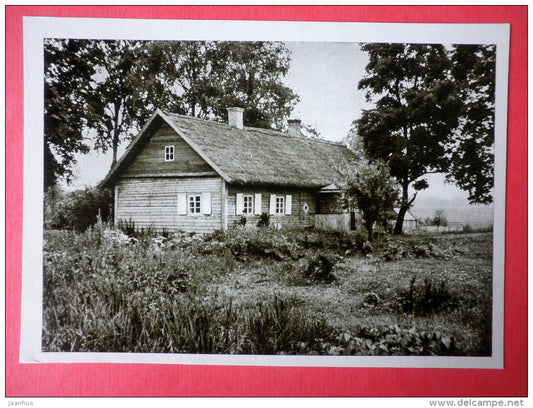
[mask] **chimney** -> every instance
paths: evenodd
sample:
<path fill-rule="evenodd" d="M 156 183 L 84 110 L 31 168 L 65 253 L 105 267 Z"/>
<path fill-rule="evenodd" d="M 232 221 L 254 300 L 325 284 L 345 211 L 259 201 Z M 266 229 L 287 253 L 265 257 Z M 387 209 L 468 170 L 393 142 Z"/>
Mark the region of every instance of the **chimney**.
<path fill-rule="evenodd" d="M 288 133 L 290 136 L 301 137 L 302 137 L 301 128 L 301 120 L 297 119 L 289 119 L 288 122 Z"/>
<path fill-rule="evenodd" d="M 239 107 L 229 107 L 227 108 L 228 114 L 228 125 L 239 129 L 243 129 L 243 113 L 244 109 Z"/>

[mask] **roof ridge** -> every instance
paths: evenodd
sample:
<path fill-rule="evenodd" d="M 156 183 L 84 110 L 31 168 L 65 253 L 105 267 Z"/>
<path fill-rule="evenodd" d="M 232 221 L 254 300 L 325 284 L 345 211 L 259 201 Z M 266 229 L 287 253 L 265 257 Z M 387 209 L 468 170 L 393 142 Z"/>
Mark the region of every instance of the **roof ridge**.
<path fill-rule="evenodd" d="M 267 135 L 275 137 L 284 137 L 296 140 L 308 140 L 312 142 L 317 142 L 346 147 L 342 142 L 337 142 L 319 138 L 309 138 L 304 136 L 300 137 L 294 136 L 282 131 L 276 129 L 260 128 L 256 127 L 244 126 L 243 129 L 236 129 L 239 130 L 245 130 L 254 131 L 267 134 Z M 215 125 L 221 125 L 227 127 L 234 128 L 224 122 L 219 122 L 215 120 L 202 118 L 186 115 L 174 113 L 162 110 L 165 115 L 173 116 L 181 118 L 188 120 L 193 120 Z"/>

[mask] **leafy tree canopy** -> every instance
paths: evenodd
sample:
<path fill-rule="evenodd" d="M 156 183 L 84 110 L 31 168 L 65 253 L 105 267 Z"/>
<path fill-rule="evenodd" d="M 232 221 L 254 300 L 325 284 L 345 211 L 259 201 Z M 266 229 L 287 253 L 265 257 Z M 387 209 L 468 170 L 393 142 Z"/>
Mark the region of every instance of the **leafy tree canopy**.
<path fill-rule="evenodd" d="M 83 89 L 87 89 L 91 80 L 91 76 L 95 73 L 94 66 L 89 62 L 90 54 L 86 48 L 80 47 L 78 43 L 60 40 L 45 40 L 44 55 L 45 70 L 44 77 L 44 132 L 45 144 L 44 148 L 45 178 L 45 185 L 54 185 L 59 177 L 64 177 L 68 182 L 72 176 L 71 166 L 75 161 L 75 155 L 79 153 L 86 153 L 90 150 L 84 138 L 84 129 L 89 121 L 80 113 L 87 110 Z"/>
<path fill-rule="evenodd" d="M 494 123 L 495 101 L 495 46 L 475 45 L 455 45 L 451 54 L 452 66 L 452 76 L 455 80 L 459 97 L 463 102 L 458 129 L 454 134 L 449 147 L 451 160 L 447 179 L 469 193 L 469 202 L 486 204 L 492 202 L 492 190 L 494 182 Z"/>
<path fill-rule="evenodd" d="M 290 62 L 289 50 L 282 43 L 268 42 L 218 42 L 190 41 L 186 42 L 154 41 L 50 40 L 45 43 L 45 76 L 48 89 L 45 93 L 45 121 L 56 120 L 48 126 L 45 138 L 52 156 L 48 156 L 49 173 L 57 177 L 70 173 L 75 155 L 90 150 L 85 140 L 89 134 L 94 136 L 96 149 L 103 151 L 113 150 L 113 165 L 117 159 L 117 150 L 120 143 L 131 139 L 156 108 L 203 118 L 223 121 L 227 120 L 227 106 L 238 106 L 245 109 L 244 123 L 248 126 L 281 128 L 299 97 L 281 81 L 288 71 Z"/>
<path fill-rule="evenodd" d="M 417 192 L 430 186 L 424 176 L 431 173 L 445 172 L 460 186 L 470 192 L 471 201 L 482 202 L 486 199 L 486 192 L 492 185 L 489 171 L 478 173 L 480 166 L 490 170 L 492 164 L 489 147 L 483 156 L 473 159 L 480 150 L 477 145 L 481 138 L 476 130 L 485 129 L 483 141 L 492 146 L 493 137 L 489 137 L 491 117 L 481 119 L 479 115 L 481 111 L 486 114 L 491 108 L 489 101 L 494 96 L 490 85 L 494 80 L 479 60 L 483 58 L 468 48 L 456 47 L 450 50 L 441 45 L 421 44 L 373 44 L 362 44 L 362 50 L 368 52 L 369 58 L 365 76 L 358 83 L 358 89 L 364 91 L 368 102 L 374 102 L 375 108 L 363 111 L 360 118 L 354 122 L 355 143 L 362 147 L 371 159 L 381 159 L 387 163 L 393 176 L 401 187 L 400 209 L 395 227 L 395 233 L 401 233 L 404 215 L 416 197 Z M 483 109 L 476 109 L 473 100 L 478 98 Z M 484 51 L 490 54 L 490 47 L 485 47 Z M 469 64 L 462 62 L 468 59 Z M 464 159 L 471 160 L 467 164 Z"/>

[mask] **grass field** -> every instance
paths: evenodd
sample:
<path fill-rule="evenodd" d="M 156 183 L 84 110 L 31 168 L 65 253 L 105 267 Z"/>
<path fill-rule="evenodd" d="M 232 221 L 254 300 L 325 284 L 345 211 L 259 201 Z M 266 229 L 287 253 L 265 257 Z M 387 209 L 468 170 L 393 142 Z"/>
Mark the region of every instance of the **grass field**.
<path fill-rule="evenodd" d="M 116 231 L 95 228 L 84 233 L 65 231 L 46 231 L 44 252 L 43 351 L 102 351 L 267 354 L 390 355 L 491 355 L 492 233 L 447 235 L 385 237 L 371 247 L 359 234 L 320 233 L 312 231 L 279 231 L 267 228 L 253 229 L 237 228 L 203 237 L 178 234 L 162 237 L 147 235 L 133 238 Z"/>

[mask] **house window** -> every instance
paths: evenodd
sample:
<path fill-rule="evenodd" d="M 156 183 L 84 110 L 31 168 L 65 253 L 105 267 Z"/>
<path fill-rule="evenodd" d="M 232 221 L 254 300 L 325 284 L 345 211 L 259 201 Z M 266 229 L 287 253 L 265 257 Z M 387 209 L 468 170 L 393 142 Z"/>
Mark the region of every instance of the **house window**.
<path fill-rule="evenodd" d="M 200 214 L 201 212 L 201 195 L 190 195 L 189 198 L 189 213 L 192 214 Z"/>
<path fill-rule="evenodd" d="M 284 214 L 285 212 L 285 197 L 283 196 L 276 196 L 275 209 L 275 213 L 278 214 Z"/>
<path fill-rule="evenodd" d="M 253 195 L 243 195 L 243 208 L 242 213 L 245 214 L 252 214 L 253 212 Z"/>
<path fill-rule="evenodd" d="M 174 161 L 174 146 L 166 146 L 165 149 L 165 161 Z"/>

